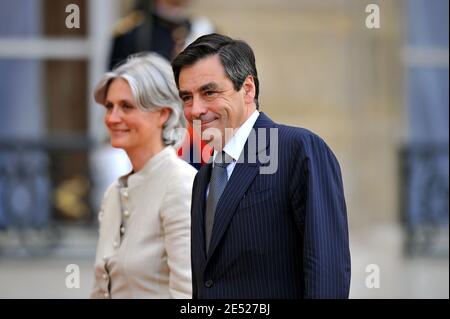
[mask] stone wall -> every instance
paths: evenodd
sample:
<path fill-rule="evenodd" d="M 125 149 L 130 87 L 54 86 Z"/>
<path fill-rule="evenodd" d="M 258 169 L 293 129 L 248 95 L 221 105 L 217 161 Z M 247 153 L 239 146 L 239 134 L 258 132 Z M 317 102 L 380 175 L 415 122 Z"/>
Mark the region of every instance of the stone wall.
<path fill-rule="evenodd" d="M 279 122 L 307 128 L 321 135 L 333 149 L 341 165 L 344 181 L 350 225 L 352 229 L 365 231 L 373 223 L 397 222 L 400 218 L 399 205 L 400 187 L 399 183 L 398 152 L 405 134 L 405 118 L 403 107 L 403 94 L 401 54 L 403 18 L 401 1 L 320 0 L 194 0 L 190 9 L 193 15 L 207 17 L 216 25 L 218 32 L 246 40 L 255 51 L 260 81 L 260 109 Z M 368 14 L 364 10 L 369 3 L 376 3 L 380 6 L 381 18 L 381 29 L 366 29 L 365 21 Z M 132 2 L 126 0 L 122 5 L 122 10 L 127 10 Z"/>
<path fill-rule="evenodd" d="M 366 5 L 375 1 L 366 2 L 355 0 L 338 1 L 252 0 L 238 1 L 198 0 L 193 2 L 192 14 L 210 18 L 217 27 L 218 31 L 248 41 L 255 51 L 261 87 L 260 102 L 261 109 L 277 121 L 307 128 L 321 135 L 334 150 L 341 164 L 345 187 L 350 226 L 354 229 L 364 229 L 374 222 L 393 222 L 399 220 L 399 188 L 398 151 L 404 135 L 402 68 L 400 57 L 402 26 L 401 1 L 380 1 L 381 29 L 366 29 L 365 22 L 367 15 L 365 11 Z"/>

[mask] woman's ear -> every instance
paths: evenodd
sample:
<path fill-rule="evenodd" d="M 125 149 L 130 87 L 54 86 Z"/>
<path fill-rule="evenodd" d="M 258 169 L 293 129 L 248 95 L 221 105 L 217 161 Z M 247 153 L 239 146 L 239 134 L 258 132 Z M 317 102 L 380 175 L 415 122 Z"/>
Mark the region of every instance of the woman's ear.
<path fill-rule="evenodd" d="M 160 127 L 164 127 L 165 123 L 167 122 L 169 118 L 171 113 L 171 109 L 166 107 L 160 109 L 160 114 L 159 123 Z"/>

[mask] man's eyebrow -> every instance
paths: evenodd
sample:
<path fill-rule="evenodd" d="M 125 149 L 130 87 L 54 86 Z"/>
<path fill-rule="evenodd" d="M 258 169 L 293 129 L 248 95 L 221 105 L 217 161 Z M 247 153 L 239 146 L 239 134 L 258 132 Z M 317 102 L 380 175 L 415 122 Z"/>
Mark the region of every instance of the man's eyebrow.
<path fill-rule="evenodd" d="M 203 91 L 202 92 L 210 90 L 217 90 L 219 86 L 218 85 L 217 83 L 213 82 L 209 82 L 209 83 L 202 85 L 199 89 L 199 91 Z M 191 93 L 190 91 L 184 90 L 179 90 L 179 96 L 181 97 L 186 95 L 190 95 Z"/>
<path fill-rule="evenodd" d="M 200 89 L 200 91 L 215 90 L 219 87 L 218 86 L 217 83 L 213 82 L 210 82 L 206 84 L 201 86 Z"/>
<path fill-rule="evenodd" d="M 190 94 L 190 92 L 189 91 L 181 90 L 180 89 L 179 94 L 180 97 Z"/>

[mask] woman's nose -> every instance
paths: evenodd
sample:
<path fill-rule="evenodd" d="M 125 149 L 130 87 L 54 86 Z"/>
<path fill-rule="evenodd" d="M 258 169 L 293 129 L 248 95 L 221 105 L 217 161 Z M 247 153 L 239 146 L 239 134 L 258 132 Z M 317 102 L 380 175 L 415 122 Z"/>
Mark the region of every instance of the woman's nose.
<path fill-rule="evenodd" d="M 111 109 L 107 110 L 105 117 L 105 121 L 107 124 L 111 124 L 120 122 L 121 120 L 121 116 L 119 108 L 117 106 L 113 106 Z"/>

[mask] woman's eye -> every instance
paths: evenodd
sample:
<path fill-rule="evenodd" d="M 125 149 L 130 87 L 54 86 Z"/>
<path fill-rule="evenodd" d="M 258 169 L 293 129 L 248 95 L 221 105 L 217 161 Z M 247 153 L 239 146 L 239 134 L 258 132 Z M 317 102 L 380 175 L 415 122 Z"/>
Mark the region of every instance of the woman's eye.
<path fill-rule="evenodd" d="M 133 105 L 126 103 L 124 103 L 123 106 L 125 109 L 132 109 L 135 107 Z"/>
<path fill-rule="evenodd" d="M 111 103 L 106 103 L 108 104 L 104 105 L 105 109 L 110 110 L 114 107 L 113 106 Z"/>

